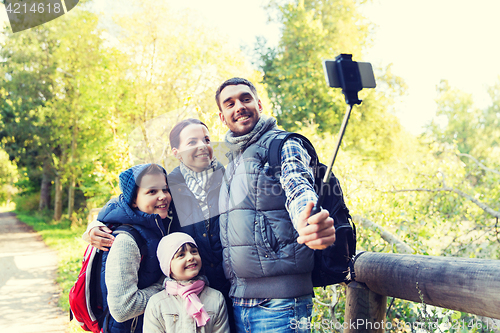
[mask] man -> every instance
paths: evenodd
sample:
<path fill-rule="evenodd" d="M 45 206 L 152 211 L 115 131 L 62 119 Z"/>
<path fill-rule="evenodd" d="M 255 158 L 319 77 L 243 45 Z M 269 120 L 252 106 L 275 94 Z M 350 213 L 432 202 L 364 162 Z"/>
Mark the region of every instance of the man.
<path fill-rule="evenodd" d="M 230 129 L 224 138 L 230 150 L 228 156 L 230 161 L 225 174 L 225 184 L 221 187 L 220 206 L 220 225 L 225 275 L 231 280 L 231 291 L 238 332 L 296 332 L 307 326 L 307 319 L 311 316 L 313 288 L 311 278 L 313 266 L 313 249 L 323 249 L 335 242 L 335 232 L 333 221 L 325 210 L 313 216 L 309 216 L 317 197 L 314 188 L 313 172 L 309 166 L 310 158 L 299 139 L 292 138 L 286 141 L 281 152 L 282 172 L 278 180 L 270 171 L 266 159 L 270 142 L 279 133 L 275 119 L 262 114 L 262 104 L 252 83 L 243 78 L 233 78 L 221 84 L 216 93 L 220 120 Z"/>

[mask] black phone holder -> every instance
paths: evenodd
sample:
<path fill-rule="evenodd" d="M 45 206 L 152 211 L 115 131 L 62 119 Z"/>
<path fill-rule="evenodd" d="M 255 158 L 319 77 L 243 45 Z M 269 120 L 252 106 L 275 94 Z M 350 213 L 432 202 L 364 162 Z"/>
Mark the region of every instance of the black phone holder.
<path fill-rule="evenodd" d="M 363 85 L 358 65 L 358 63 L 353 61 L 351 54 L 339 54 L 335 59 L 339 82 L 347 104 L 351 105 L 357 104 L 361 104 L 361 101 L 358 97 L 358 92 L 363 89 Z"/>

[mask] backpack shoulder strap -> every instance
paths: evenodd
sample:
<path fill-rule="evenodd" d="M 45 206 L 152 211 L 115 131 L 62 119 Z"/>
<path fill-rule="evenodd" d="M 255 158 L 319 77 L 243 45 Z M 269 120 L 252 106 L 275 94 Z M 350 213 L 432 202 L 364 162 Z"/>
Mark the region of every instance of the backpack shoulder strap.
<path fill-rule="evenodd" d="M 129 234 L 134 240 L 138 246 L 140 251 L 141 256 L 145 253 L 146 242 L 145 240 L 139 232 L 132 225 L 128 224 L 123 224 L 119 226 L 113 231 L 113 233 L 118 234 L 122 233 Z"/>
<path fill-rule="evenodd" d="M 316 167 L 318 163 L 318 159 L 317 154 L 311 142 L 304 136 L 298 133 L 288 132 L 283 132 L 276 135 L 272 140 L 269 147 L 268 154 L 268 160 L 271 171 L 273 175 L 279 174 L 281 171 L 281 153 L 283 146 L 287 139 L 292 137 L 299 138 L 302 142 L 304 146 L 307 150 L 311 158 L 311 163 L 309 164 L 313 167 Z"/>

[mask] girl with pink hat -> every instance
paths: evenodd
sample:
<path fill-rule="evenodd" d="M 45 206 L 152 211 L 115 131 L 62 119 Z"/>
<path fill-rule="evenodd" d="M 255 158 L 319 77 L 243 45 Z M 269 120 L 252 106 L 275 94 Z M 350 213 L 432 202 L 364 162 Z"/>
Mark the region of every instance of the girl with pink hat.
<path fill-rule="evenodd" d="M 192 237 L 185 233 L 175 232 L 162 238 L 158 246 L 157 254 L 161 269 L 166 277 L 163 290 L 151 297 L 147 305 L 144 318 L 144 332 L 174 332 L 229 333 L 229 327 L 227 310 L 223 294 L 208 286 L 206 277 L 199 273 L 202 269 L 202 262 L 196 243 Z"/>

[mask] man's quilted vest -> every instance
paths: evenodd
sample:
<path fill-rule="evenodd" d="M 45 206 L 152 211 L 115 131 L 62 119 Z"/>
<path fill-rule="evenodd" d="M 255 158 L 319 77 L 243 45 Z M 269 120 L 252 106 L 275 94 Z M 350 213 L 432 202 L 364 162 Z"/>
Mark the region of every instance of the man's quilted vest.
<path fill-rule="evenodd" d="M 220 219 L 221 236 L 225 274 L 231 281 L 231 296 L 242 298 L 292 298 L 312 293 L 311 272 L 313 268 L 313 251 L 306 246 L 296 242 L 298 234 L 293 225 L 285 206 L 286 197 L 279 181 L 272 175 L 266 174 L 268 167 L 266 162 L 267 152 L 271 140 L 280 130 L 270 130 L 231 162 L 226 169 L 225 181 L 221 189 L 220 205 L 222 213 Z"/>

